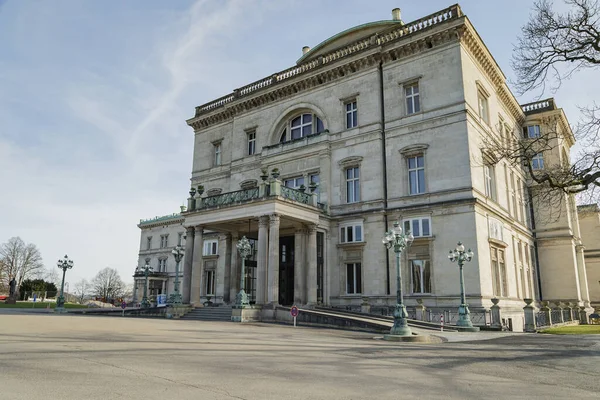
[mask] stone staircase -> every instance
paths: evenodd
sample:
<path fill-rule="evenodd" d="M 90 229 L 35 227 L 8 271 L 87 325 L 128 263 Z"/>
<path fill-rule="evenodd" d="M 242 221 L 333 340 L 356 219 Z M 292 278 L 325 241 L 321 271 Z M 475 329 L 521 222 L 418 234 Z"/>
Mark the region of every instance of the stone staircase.
<path fill-rule="evenodd" d="M 181 319 L 185 320 L 208 321 L 231 321 L 232 307 L 230 306 L 217 306 L 215 307 L 203 307 L 195 308 L 190 312 L 185 314 Z"/>

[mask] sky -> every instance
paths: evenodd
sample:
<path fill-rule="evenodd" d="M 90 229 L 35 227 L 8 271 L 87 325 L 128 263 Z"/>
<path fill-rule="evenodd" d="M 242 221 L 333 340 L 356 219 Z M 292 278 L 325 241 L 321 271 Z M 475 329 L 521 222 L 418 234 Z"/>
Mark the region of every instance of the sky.
<path fill-rule="evenodd" d="M 105 266 L 117 269 L 125 282 L 132 282 L 140 244 L 139 220 L 178 212 L 188 195 L 193 149 L 193 131 L 184 121 L 193 116 L 194 107 L 224 95 L 237 88 L 294 65 L 304 45 L 312 46 L 345 29 L 372 21 L 391 19 L 391 9 L 401 7 L 403 20 L 409 22 L 452 5 L 453 1 L 347 0 L 181 0 L 173 1 L 151 0 L 110 1 L 78 0 L 0 0 L 0 233 L 0 244 L 15 236 L 39 246 L 46 268 L 55 269 L 56 260 L 67 254 L 76 263 L 65 279 L 73 285 L 80 279 L 90 279 Z M 509 60 L 521 26 L 527 22 L 533 0 L 465 0 L 460 4 L 507 77 L 513 78 Z M 554 96 L 573 125 L 579 118 L 577 106 L 591 103 L 600 86 L 592 71 L 584 71 L 562 85 L 556 93 L 545 93 L 545 97 Z M 540 93 L 532 93 L 517 98 L 521 103 L 536 100 Z M 556 2 L 557 9 L 565 9 L 560 0 Z"/>

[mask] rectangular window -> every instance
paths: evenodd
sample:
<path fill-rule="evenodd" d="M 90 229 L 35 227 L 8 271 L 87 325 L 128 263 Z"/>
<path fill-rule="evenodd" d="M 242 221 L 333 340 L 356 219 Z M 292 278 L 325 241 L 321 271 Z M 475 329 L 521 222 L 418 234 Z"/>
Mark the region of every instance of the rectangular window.
<path fill-rule="evenodd" d="M 218 241 L 216 240 L 206 240 L 208 241 L 204 241 L 204 245 L 203 254 L 205 256 L 217 255 L 218 253 Z"/>
<path fill-rule="evenodd" d="M 489 112 L 488 99 L 486 95 L 480 91 L 478 93 L 478 100 L 479 114 L 481 118 L 485 123 L 489 125 Z"/>
<path fill-rule="evenodd" d="M 168 235 L 161 235 L 160 248 L 164 248 L 168 247 Z"/>
<path fill-rule="evenodd" d="M 361 263 L 351 263 L 346 265 L 346 285 L 347 291 L 346 289 L 347 294 L 358 294 L 362 293 L 361 270 Z"/>
<path fill-rule="evenodd" d="M 539 125 L 532 125 L 523 128 L 525 138 L 531 138 L 529 139 L 539 138 L 541 133 Z"/>
<path fill-rule="evenodd" d="M 505 265 L 504 250 L 497 248 L 492 246 L 490 249 L 491 257 L 492 280 L 493 290 L 493 295 L 503 297 L 507 296 L 506 266 Z"/>
<path fill-rule="evenodd" d="M 355 224 L 350 224 L 340 227 L 340 243 L 345 243 L 362 242 L 363 240 L 362 229 L 363 231 L 362 223 L 353 223 Z"/>
<path fill-rule="evenodd" d="M 158 272 L 166 272 L 166 259 L 159 259 L 159 263 Z"/>
<path fill-rule="evenodd" d="M 420 112 L 420 101 L 419 86 L 417 82 L 412 84 L 405 87 L 406 107 L 407 116 L 408 115 Z"/>
<path fill-rule="evenodd" d="M 147 239 L 146 250 L 150 250 L 151 248 L 152 241 L 152 237 L 147 237 Z"/>
<path fill-rule="evenodd" d="M 256 146 L 256 131 L 249 131 L 251 132 L 247 132 L 247 154 L 249 155 L 253 155 L 255 154 Z"/>
<path fill-rule="evenodd" d="M 207 296 L 211 296 L 210 295 L 214 296 L 215 294 L 215 270 L 207 270 L 206 273 L 205 292 Z"/>
<path fill-rule="evenodd" d="M 484 174 L 485 192 L 486 196 L 494 200 L 496 199 L 495 192 L 496 192 L 495 187 L 495 168 L 490 165 L 484 165 Z"/>
<path fill-rule="evenodd" d="M 512 213 L 511 215 L 516 218 L 517 216 L 517 204 L 515 186 L 515 177 L 513 172 L 511 172 L 510 175 L 511 192 L 512 208 Z"/>
<path fill-rule="evenodd" d="M 345 169 L 346 181 L 346 202 L 351 203 L 360 202 L 360 184 L 359 180 L 360 176 L 359 167 L 353 167 Z"/>
<path fill-rule="evenodd" d="M 427 260 L 410 260 L 411 276 L 411 281 L 412 293 L 418 294 L 425 293 L 431 293 L 431 279 L 430 262 Z"/>
<path fill-rule="evenodd" d="M 411 195 L 425 193 L 425 186 L 424 163 L 424 155 L 418 155 L 407 158 L 408 168 L 409 192 Z"/>
<path fill-rule="evenodd" d="M 352 101 L 345 104 L 346 120 L 346 128 L 348 129 L 353 128 L 358 126 L 357 121 L 357 104 L 356 99 Z"/>
<path fill-rule="evenodd" d="M 295 189 L 298 189 L 301 185 L 305 185 L 304 181 L 304 177 L 293 177 L 295 178 L 290 178 L 285 180 L 284 182 L 284 186 Z"/>
<path fill-rule="evenodd" d="M 178 236 L 178 240 L 177 244 L 180 246 L 182 245 L 183 241 L 183 233 L 179 233 Z"/>
<path fill-rule="evenodd" d="M 406 232 L 410 231 L 415 238 L 420 237 L 427 237 L 431 236 L 431 222 L 429 217 L 421 217 L 417 218 L 406 219 L 403 221 L 404 231 Z"/>
<path fill-rule="evenodd" d="M 544 168 L 544 162 L 543 153 L 537 153 L 532 159 L 532 169 L 537 170 L 545 169 Z"/>
<path fill-rule="evenodd" d="M 221 165 L 221 143 L 216 143 L 218 144 L 214 144 L 214 165 L 217 166 Z"/>

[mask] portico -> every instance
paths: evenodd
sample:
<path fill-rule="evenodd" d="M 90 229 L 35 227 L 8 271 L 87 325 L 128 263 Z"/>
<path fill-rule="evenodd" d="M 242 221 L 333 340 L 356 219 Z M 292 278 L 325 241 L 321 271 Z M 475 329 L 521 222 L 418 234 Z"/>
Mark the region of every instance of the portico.
<path fill-rule="evenodd" d="M 188 201 L 188 211 L 184 213 L 187 232 L 183 295 L 184 301 L 197 306 L 205 302 L 210 294 L 210 284 L 214 285 L 214 303 L 233 303 L 239 289 L 241 260 L 236 250 L 237 241 L 244 235 L 250 240 L 252 251 L 246 262 L 245 285 L 251 304 L 266 306 L 301 304 L 317 304 L 317 289 L 319 285 L 317 279 L 317 229 L 327 230 L 326 222 L 322 217 L 322 211 L 316 202 L 316 195 L 305 191 L 283 187 L 277 178 L 273 178 L 268 182 L 264 181 L 254 188 L 211 196 L 202 196 L 203 190 L 193 193 Z M 204 238 L 218 236 L 218 255 L 209 257 L 203 254 Z"/>

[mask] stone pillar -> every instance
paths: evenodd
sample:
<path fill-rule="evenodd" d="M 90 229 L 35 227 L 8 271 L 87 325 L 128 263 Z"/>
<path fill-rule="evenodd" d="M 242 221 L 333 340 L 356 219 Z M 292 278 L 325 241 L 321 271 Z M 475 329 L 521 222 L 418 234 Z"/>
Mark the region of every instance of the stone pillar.
<path fill-rule="evenodd" d="M 237 233 L 231 235 L 231 250 L 229 266 L 230 266 L 230 286 L 229 284 L 230 301 L 234 304 L 236 300 L 236 296 L 239 291 L 239 287 L 241 262 L 237 248 L 239 237 Z"/>
<path fill-rule="evenodd" d="M 577 272 L 579 281 L 580 291 L 579 295 L 585 306 L 588 307 L 590 306 L 590 299 L 588 283 L 584 253 L 584 247 L 580 242 L 575 246 L 576 252 Z"/>
<path fill-rule="evenodd" d="M 306 286 L 307 290 L 307 304 L 314 306 L 317 304 L 317 260 L 316 225 L 313 224 L 308 227 L 308 233 L 306 250 L 307 258 L 306 262 L 307 270 L 307 282 Z"/>
<path fill-rule="evenodd" d="M 524 299 L 526 304 L 524 308 L 523 307 L 524 313 L 524 332 L 529 332 L 536 333 L 536 328 L 535 307 L 531 305 L 534 300 L 530 298 Z"/>
<path fill-rule="evenodd" d="M 423 304 L 423 299 L 419 298 L 417 298 L 417 304 L 415 308 L 416 314 L 416 320 L 425 321 L 426 319 L 426 308 Z"/>
<path fill-rule="evenodd" d="M 225 234 L 225 246 L 224 269 L 223 285 L 224 287 L 224 299 L 223 299 L 225 303 L 230 303 L 235 301 L 235 297 L 231 298 L 231 264 L 232 242 L 232 238 L 231 234 Z"/>
<path fill-rule="evenodd" d="M 501 309 L 498 305 L 499 301 L 500 300 L 496 298 L 492 298 L 491 300 L 493 304 L 490 309 L 491 311 L 491 327 L 493 328 L 502 329 Z"/>
<path fill-rule="evenodd" d="M 276 214 L 269 215 L 269 223 L 270 227 L 269 232 L 269 242 L 268 265 L 268 269 L 267 274 L 268 278 L 267 287 L 267 302 L 273 305 L 277 305 L 279 296 L 279 231 L 280 223 L 280 216 Z"/>
<path fill-rule="evenodd" d="M 221 233 L 218 237 L 218 258 L 216 267 L 215 286 L 215 296 L 214 303 L 223 303 L 225 298 L 225 289 L 226 291 L 225 282 L 225 270 L 228 269 L 226 256 L 227 246 L 227 235 Z M 229 296 L 229 292 L 227 290 L 227 297 Z"/>
<path fill-rule="evenodd" d="M 295 244 L 294 257 L 294 303 L 298 305 L 302 304 L 306 304 L 306 285 L 305 281 L 306 273 L 306 269 L 304 245 L 305 244 L 306 230 L 298 229 L 295 233 L 294 246 Z"/>
<path fill-rule="evenodd" d="M 361 309 L 361 313 L 364 313 L 369 314 L 371 311 L 371 306 L 369 303 L 369 298 L 367 297 L 362 297 Z"/>
<path fill-rule="evenodd" d="M 268 244 L 268 236 L 269 216 L 261 216 L 259 219 L 257 258 L 256 304 L 266 304 L 267 297 L 266 292 L 267 282 Z"/>
<path fill-rule="evenodd" d="M 194 243 L 192 269 L 190 299 L 190 304 L 197 305 L 201 304 L 200 298 L 201 288 L 201 283 L 203 275 L 203 226 L 195 226 Z"/>
<path fill-rule="evenodd" d="M 186 236 L 185 251 L 183 267 L 182 288 L 182 300 L 184 304 L 189 304 L 190 302 L 191 287 L 192 277 L 192 268 L 194 249 L 194 227 L 186 227 Z"/>

